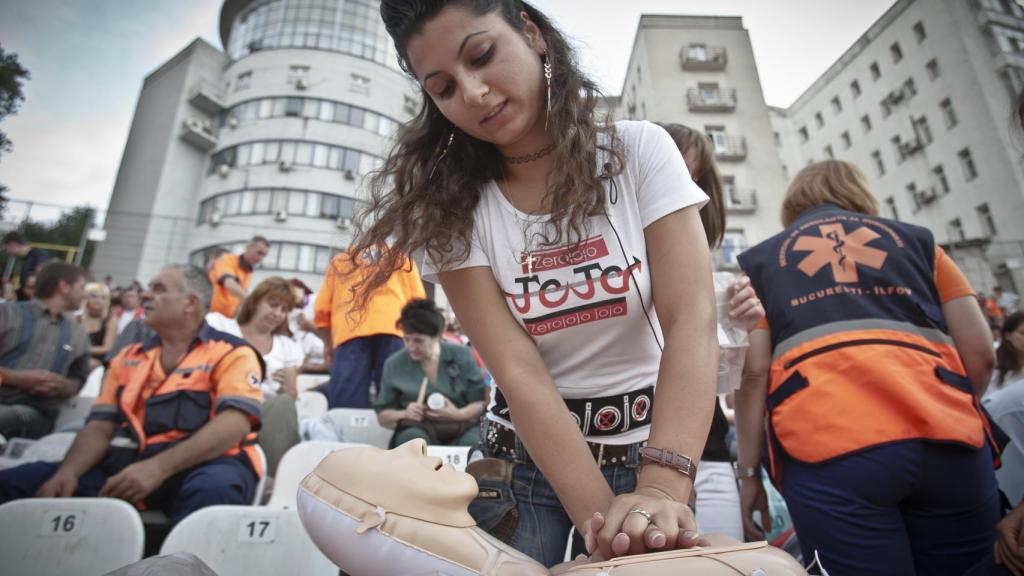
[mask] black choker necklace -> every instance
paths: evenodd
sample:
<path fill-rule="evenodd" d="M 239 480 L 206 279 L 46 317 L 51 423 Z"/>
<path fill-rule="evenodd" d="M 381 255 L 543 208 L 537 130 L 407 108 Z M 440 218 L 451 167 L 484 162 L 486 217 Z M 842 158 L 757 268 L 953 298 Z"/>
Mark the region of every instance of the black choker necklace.
<path fill-rule="evenodd" d="M 551 143 L 551 144 L 535 152 L 521 156 L 505 158 L 506 162 L 514 165 L 519 164 L 523 164 L 535 161 L 551 153 L 556 147 L 555 143 Z"/>

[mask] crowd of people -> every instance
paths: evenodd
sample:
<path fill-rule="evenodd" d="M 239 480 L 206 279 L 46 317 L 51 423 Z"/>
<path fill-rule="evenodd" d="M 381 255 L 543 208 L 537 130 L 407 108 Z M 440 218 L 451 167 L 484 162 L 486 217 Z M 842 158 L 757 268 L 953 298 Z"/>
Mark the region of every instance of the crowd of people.
<path fill-rule="evenodd" d="M 423 110 L 398 133 L 394 150 L 368 184 L 370 220 L 334 259 L 316 293 L 298 279 L 267 277 L 250 290 L 253 275 L 272 243 L 256 235 L 241 254 L 213 253 L 206 268 L 169 265 L 140 290 L 86 281 L 87 272 L 34 251 L 19 235 L 5 237 L 7 253 L 22 259 L 18 301 L 0 304 L 0 435 L 32 437 L 49 432 L 61 401 L 77 393 L 92 365 L 106 365 L 103 388 L 64 462 L 0 470 L 0 500 L 33 496 L 107 495 L 165 510 L 173 523 L 203 505 L 252 502 L 258 476 L 272 474 L 285 451 L 300 440 L 295 404 L 299 373 L 320 371 L 329 375 L 318 389 L 331 408 L 373 408 L 381 425 L 393 429 L 392 447 L 416 439 L 472 447 L 490 462 L 470 511 L 479 526 L 547 567 L 561 562 L 572 527 L 574 551 L 605 558 L 703 545 L 711 532 L 736 541 L 762 539 L 773 529 L 768 483 L 783 496 L 804 559 L 833 574 L 1024 575 L 1024 320 L 1016 294 L 997 288 L 988 296 L 977 293 L 927 229 L 879 216 L 875 196 L 857 166 L 836 159 L 811 164 L 797 174 L 783 196 L 780 232 L 739 256 L 742 273 L 716 293 L 711 254 L 727 229 L 724 190 L 707 136 L 685 125 L 606 120 L 598 113 L 600 96 L 562 32 L 540 10 L 521 0 L 409 2 L 382 0 L 381 14 L 403 69 L 423 88 Z M 442 286 L 457 320 L 427 299 L 421 276 Z M 727 378 L 732 363 L 737 331 L 746 350 L 740 379 Z M 267 456 L 267 471 L 252 453 L 256 442 Z"/>

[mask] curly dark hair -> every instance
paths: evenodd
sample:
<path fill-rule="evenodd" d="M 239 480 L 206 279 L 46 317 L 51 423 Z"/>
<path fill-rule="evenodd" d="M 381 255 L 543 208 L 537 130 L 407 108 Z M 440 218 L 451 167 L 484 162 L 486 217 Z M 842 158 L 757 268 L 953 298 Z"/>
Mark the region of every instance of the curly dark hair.
<path fill-rule="evenodd" d="M 427 299 L 412 299 L 402 308 L 399 320 L 396 323 L 396 327 L 401 329 L 406 334 L 420 334 L 432 337 L 441 337 L 446 327 L 446 322 L 442 311 L 438 308 L 433 300 Z"/>
<path fill-rule="evenodd" d="M 1007 375 L 1021 370 L 1022 364 L 1020 359 L 1024 354 L 1024 350 L 1018 350 L 1009 342 L 1008 335 L 1016 330 L 1024 320 L 1024 312 L 1015 312 L 1006 317 L 1001 327 L 1000 332 L 1001 337 L 999 346 L 996 352 L 996 368 L 998 372 L 998 378 L 994 385 L 997 389 L 1002 387 L 1005 382 Z"/>
<path fill-rule="evenodd" d="M 453 128 L 421 86 L 422 105 L 417 115 L 399 130 L 396 143 L 382 166 L 369 180 L 370 201 L 357 220 L 357 233 L 352 247 L 354 254 L 381 247 L 378 266 L 355 286 L 358 307 L 363 307 L 371 294 L 386 282 L 389 275 L 403 265 L 404 255 L 423 253 L 442 268 L 465 260 L 469 253 L 469 239 L 482 186 L 501 174 L 503 159 L 496 147 Z M 587 236 L 587 219 L 605 212 L 605 193 L 601 177 L 619 175 L 625 162 L 622 144 L 607 116 L 599 123 L 594 112 L 603 97 L 596 83 L 580 71 L 575 52 L 564 35 L 538 9 L 520 0 L 381 0 L 381 14 L 387 30 L 394 41 L 401 68 L 415 78 L 408 60 L 407 44 L 428 21 L 448 6 L 457 6 L 479 16 L 497 12 L 514 30 L 524 31 L 523 13 L 538 27 L 547 45 L 547 57 L 552 66 L 550 132 L 555 139 L 554 166 L 545 198 L 556 233 L 543 239 L 543 246 L 579 242 Z M 599 173 L 596 168 L 599 150 L 610 159 Z M 454 137 L 443 162 L 436 162 L 454 129 Z M 599 135 L 608 136 L 600 144 Z"/>

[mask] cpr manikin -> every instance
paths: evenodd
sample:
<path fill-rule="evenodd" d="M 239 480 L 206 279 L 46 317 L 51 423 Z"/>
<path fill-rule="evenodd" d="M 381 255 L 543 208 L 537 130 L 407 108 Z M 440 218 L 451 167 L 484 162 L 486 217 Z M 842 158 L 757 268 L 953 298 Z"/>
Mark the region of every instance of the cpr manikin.
<path fill-rule="evenodd" d="M 298 493 L 298 511 L 303 525 L 321 551 L 345 572 L 357 576 L 433 575 L 460 576 L 531 576 L 554 575 L 579 576 L 675 576 L 681 574 L 767 576 L 786 576 L 807 574 L 791 556 L 763 542 L 636 555 L 595 563 L 583 558 L 550 570 L 478 529 L 466 508 L 478 492 L 474 478 L 426 454 L 426 443 L 415 439 L 392 450 L 364 447 L 345 448 L 329 455 L 303 480 Z"/>

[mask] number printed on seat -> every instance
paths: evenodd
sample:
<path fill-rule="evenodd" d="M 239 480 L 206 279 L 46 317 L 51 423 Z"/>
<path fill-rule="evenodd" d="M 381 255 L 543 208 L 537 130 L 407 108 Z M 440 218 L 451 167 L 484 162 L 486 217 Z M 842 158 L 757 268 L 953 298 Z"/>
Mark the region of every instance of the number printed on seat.
<path fill-rule="evenodd" d="M 49 536 L 73 536 L 78 534 L 84 522 L 84 513 L 80 510 L 73 510 L 63 509 L 61 510 L 48 510 L 43 516 L 43 521 L 39 531 L 40 535 Z"/>
<path fill-rule="evenodd" d="M 272 518 L 267 518 L 247 517 L 240 520 L 238 535 L 238 541 L 245 543 L 272 543 L 276 538 L 276 526 L 277 522 Z"/>

